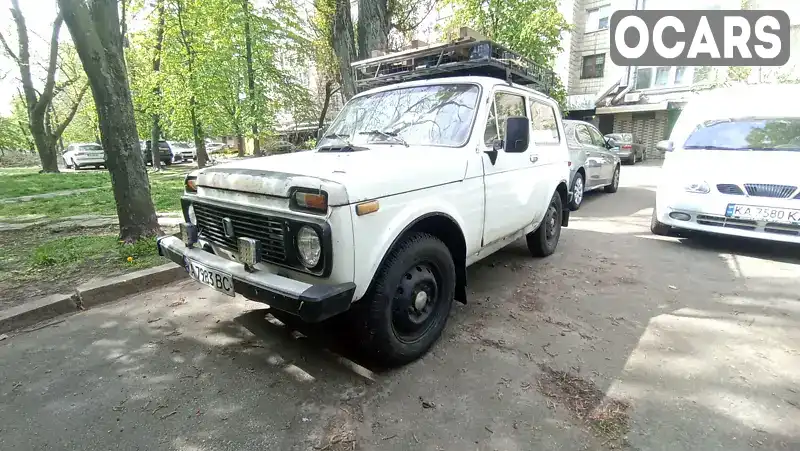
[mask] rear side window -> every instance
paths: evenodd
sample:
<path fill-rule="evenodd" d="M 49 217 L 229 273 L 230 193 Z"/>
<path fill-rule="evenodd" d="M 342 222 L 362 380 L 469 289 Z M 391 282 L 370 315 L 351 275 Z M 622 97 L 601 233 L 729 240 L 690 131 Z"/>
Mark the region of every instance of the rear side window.
<path fill-rule="evenodd" d="M 536 144 L 557 144 L 561 141 L 557 125 L 557 115 L 555 109 L 545 104 L 529 98 L 530 104 L 532 135 L 531 134 L 532 141 Z"/>
<path fill-rule="evenodd" d="M 507 118 L 517 116 L 526 116 L 525 101 L 523 97 L 518 95 L 501 92 L 495 94 L 495 99 L 490 109 L 490 113 L 487 122 L 484 137 L 484 141 L 487 147 L 491 147 L 494 140 L 498 139 L 502 140 L 505 135 L 505 122 Z"/>
<path fill-rule="evenodd" d="M 588 145 L 594 145 L 593 142 L 592 137 L 588 129 L 585 125 L 576 125 L 576 135 L 578 140 L 581 144 Z"/>

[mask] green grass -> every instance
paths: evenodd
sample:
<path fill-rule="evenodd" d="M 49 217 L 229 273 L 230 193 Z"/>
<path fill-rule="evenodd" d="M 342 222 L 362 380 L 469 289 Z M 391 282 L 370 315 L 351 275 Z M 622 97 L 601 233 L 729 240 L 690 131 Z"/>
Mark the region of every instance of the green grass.
<path fill-rule="evenodd" d="M 161 262 L 162 258 L 158 255 L 154 237 L 140 240 L 133 244 L 129 245 L 121 243 L 115 235 L 101 235 L 99 236 L 73 236 L 49 240 L 41 244 L 31 251 L 28 261 L 29 267 L 38 268 L 47 267 L 54 268 L 71 265 L 88 261 L 104 261 L 118 267 L 127 267 L 138 268 L 151 266 L 155 263 Z"/>
<path fill-rule="evenodd" d="M 110 176 L 108 172 L 104 171 L 81 172 L 53 174 L 39 174 L 37 170 L 31 169 L 2 169 L 0 173 L 0 198 L 8 198 L 33 195 L 59 191 L 110 186 Z"/>
<path fill-rule="evenodd" d="M 0 204 L 0 217 L 12 217 L 35 213 L 43 214 L 50 218 L 57 218 L 87 214 L 116 216 L 116 206 L 108 174 L 98 172 L 97 175 L 92 174 L 89 178 L 98 179 L 102 176 L 106 178 L 101 189 L 72 195 L 5 204 Z M 150 174 L 151 190 L 151 195 L 157 212 L 180 211 L 180 198 L 183 193 L 183 177 L 175 177 L 175 172 L 166 172 L 157 174 Z M 48 181 L 47 176 L 55 177 L 57 186 L 66 186 L 61 177 L 81 183 L 86 181 L 80 180 L 83 174 L 75 174 L 27 174 L 32 179 L 36 179 L 40 184 Z M 0 192 L 8 192 L 12 189 L 5 187 L 7 175 L 0 177 Z M 71 187 L 65 189 L 75 189 L 75 184 Z M 32 191 L 33 183 L 28 190 Z"/>

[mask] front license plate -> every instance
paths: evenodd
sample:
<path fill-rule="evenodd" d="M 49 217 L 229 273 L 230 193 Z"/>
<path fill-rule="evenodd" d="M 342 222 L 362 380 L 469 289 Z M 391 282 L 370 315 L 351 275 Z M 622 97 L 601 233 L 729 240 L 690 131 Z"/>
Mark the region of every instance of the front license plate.
<path fill-rule="evenodd" d="M 210 287 L 229 296 L 235 296 L 235 292 L 233 288 L 233 280 L 231 275 L 217 270 L 211 269 L 190 259 L 185 259 L 186 269 L 190 276 L 197 281 Z"/>
<path fill-rule="evenodd" d="M 728 204 L 725 216 L 731 218 L 752 220 L 779 223 L 796 224 L 800 224 L 800 210 L 783 208 L 764 207 L 747 205 Z"/>

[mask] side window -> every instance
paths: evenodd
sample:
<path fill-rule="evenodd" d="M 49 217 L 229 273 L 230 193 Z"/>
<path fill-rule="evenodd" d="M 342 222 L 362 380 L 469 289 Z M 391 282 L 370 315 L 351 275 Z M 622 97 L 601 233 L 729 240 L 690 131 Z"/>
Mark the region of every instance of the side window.
<path fill-rule="evenodd" d="M 605 148 L 605 140 L 602 135 L 596 128 L 592 127 L 587 127 L 592 137 L 593 144 L 596 146 L 603 147 Z"/>
<path fill-rule="evenodd" d="M 582 125 L 576 125 L 576 134 L 579 142 L 584 145 L 593 145 L 592 137 L 589 131 L 586 126 Z"/>
<path fill-rule="evenodd" d="M 505 135 L 505 122 L 508 117 L 517 116 L 526 116 L 525 105 L 525 101 L 522 96 L 500 92 L 496 94 L 487 120 L 486 129 L 484 136 L 484 141 L 487 147 L 491 147 L 492 143 L 495 139 L 502 139 Z"/>
<path fill-rule="evenodd" d="M 557 113 L 552 107 L 529 98 L 530 104 L 532 135 L 532 141 L 537 144 L 559 144 L 560 138 L 557 123 Z"/>

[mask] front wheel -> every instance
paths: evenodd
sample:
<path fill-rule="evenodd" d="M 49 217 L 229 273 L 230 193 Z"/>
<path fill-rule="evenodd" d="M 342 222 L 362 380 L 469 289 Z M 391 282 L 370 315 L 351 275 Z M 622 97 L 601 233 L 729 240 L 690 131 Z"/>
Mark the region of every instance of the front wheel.
<path fill-rule="evenodd" d="M 67 169 L 72 169 L 73 167 L 70 163 L 70 162 L 65 159 L 64 160 L 64 164 Z"/>
<path fill-rule="evenodd" d="M 557 246 L 560 236 L 562 220 L 562 203 L 560 194 L 557 191 L 553 196 L 546 212 L 544 218 L 538 228 L 533 232 L 526 235 L 526 240 L 529 251 L 535 257 L 545 257 L 553 254 Z"/>
<path fill-rule="evenodd" d="M 656 208 L 654 207 L 652 212 L 650 228 L 652 233 L 659 236 L 669 236 L 672 228 L 668 225 L 660 222 L 657 218 Z"/>
<path fill-rule="evenodd" d="M 360 340 L 369 356 L 388 366 L 397 366 L 412 362 L 425 354 L 441 335 L 451 310 L 455 289 L 455 264 L 447 246 L 439 239 L 429 234 L 419 233 L 409 237 L 391 251 L 376 275 L 368 296 L 355 304 L 353 314 Z"/>
<path fill-rule="evenodd" d="M 619 184 L 620 172 L 620 167 L 616 166 L 612 177 L 612 181 L 610 185 L 605 186 L 604 191 L 607 193 L 616 193 L 618 189 Z"/>

